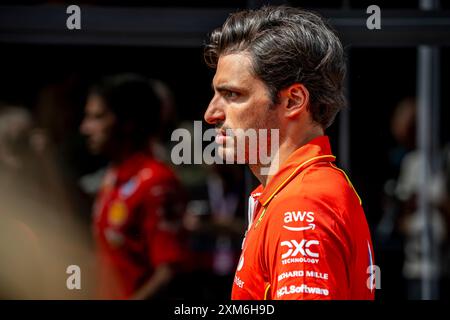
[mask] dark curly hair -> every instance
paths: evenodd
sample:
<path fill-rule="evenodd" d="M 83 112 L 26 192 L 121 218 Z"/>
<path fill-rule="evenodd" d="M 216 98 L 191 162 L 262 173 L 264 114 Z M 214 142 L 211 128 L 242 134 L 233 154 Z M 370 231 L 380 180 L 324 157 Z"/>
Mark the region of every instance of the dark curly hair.
<path fill-rule="evenodd" d="M 317 14 L 297 8 L 282 6 L 266 6 L 258 10 L 252 10 L 242 11 L 231 14 L 222 26 L 212 32 L 208 43 L 205 47 L 204 56 L 206 62 L 211 68 L 216 68 L 220 55 L 242 52 L 248 53 L 252 59 L 252 72 L 265 83 L 271 95 L 274 104 L 278 103 L 279 91 L 295 83 L 302 83 L 308 89 L 310 96 L 310 103 L 308 107 L 312 115 L 313 120 L 325 128 L 330 126 L 339 110 L 345 106 L 344 83 L 346 68 L 344 52 L 341 42 L 328 24 Z"/>
<path fill-rule="evenodd" d="M 105 102 L 107 107 L 115 114 L 120 125 L 132 125 L 132 129 L 128 134 L 128 138 L 138 147 L 142 147 L 148 145 L 148 138 L 155 135 L 158 131 L 160 123 L 161 107 L 161 102 L 155 91 L 151 81 L 147 78 L 141 75 L 130 73 L 124 73 L 105 77 L 91 87 L 90 93 L 100 96 Z"/>

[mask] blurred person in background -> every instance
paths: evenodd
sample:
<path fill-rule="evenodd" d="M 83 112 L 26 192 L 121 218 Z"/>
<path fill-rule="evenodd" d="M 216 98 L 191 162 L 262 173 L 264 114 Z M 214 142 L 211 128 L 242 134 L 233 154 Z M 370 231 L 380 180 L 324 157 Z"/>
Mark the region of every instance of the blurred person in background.
<path fill-rule="evenodd" d="M 0 294 L 1 298 L 29 299 L 67 299 L 92 298 L 90 289 L 91 261 L 89 242 L 80 222 L 75 219 L 71 204 L 67 202 L 66 191 L 59 168 L 56 164 L 50 143 L 45 134 L 37 128 L 30 112 L 23 107 L 7 105 L 0 107 L 0 202 L 2 206 L 0 213 Z M 71 290 L 66 286 L 67 268 L 75 263 L 82 272 L 79 289 Z"/>
<path fill-rule="evenodd" d="M 398 173 L 397 177 L 386 182 L 384 190 L 385 194 L 384 213 L 376 229 L 377 240 L 383 245 L 387 252 L 394 252 L 388 262 L 391 270 L 396 268 L 398 258 L 402 258 L 398 253 L 399 248 L 403 248 L 403 257 L 401 264 L 401 274 L 405 281 L 406 299 L 420 299 L 422 292 L 421 286 L 425 268 L 428 272 L 426 277 L 431 279 L 433 286 L 432 291 L 436 292 L 438 283 L 444 275 L 443 262 L 440 258 L 443 252 L 443 247 L 447 237 L 447 225 L 442 209 L 442 204 L 446 203 L 445 184 L 445 174 L 441 171 L 434 173 L 430 178 L 431 183 L 425 191 L 429 193 L 430 204 L 429 223 L 432 247 L 431 261 L 425 260 L 421 242 L 425 227 L 418 208 L 417 195 L 420 191 L 418 175 L 420 168 L 420 155 L 416 147 L 416 98 L 408 97 L 401 100 L 395 108 L 391 123 L 391 132 L 397 144 L 390 154 L 391 163 Z"/>
<path fill-rule="evenodd" d="M 161 108 L 161 118 L 156 132 L 149 137 L 149 141 L 150 151 L 153 157 L 158 160 L 163 162 L 173 169 L 178 176 L 180 173 L 180 166 L 174 166 L 170 160 L 170 153 L 173 143 L 170 139 L 171 133 L 176 126 L 177 119 L 175 101 L 173 93 L 166 83 L 158 79 L 150 79 L 150 83 L 160 102 Z M 82 175 L 78 182 L 78 184 L 83 193 L 87 195 L 91 200 L 97 195 L 104 177 L 108 164 L 107 158 L 105 163 L 105 156 L 102 154 L 91 153 L 91 157 L 88 161 L 95 162 L 91 164 L 95 167 L 95 171 L 88 173 Z"/>
<path fill-rule="evenodd" d="M 93 222 L 94 236 L 96 240 L 100 275 L 100 297 L 110 299 L 145 299 L 167 297 L 167 288 L 186 258 L 186 252 L 182 242 L 181 220 L 185 209 L 185 197 L 179 181 L 168 167 L 153 156 L 151 143 L 152 139 L 159 131 L 161 112 L 161 103 L 150 81 L 146 78 L 133 74 L 120 74 L 105 78 L 90 89 L 85 108 L 85 115 L 80 127 L 81 133 L 87 137 L 87 144 L 92 153 L 105 155 L 110 161 L 100 189 L 97 195 L 93 210 Z"/>
<path fill-rule="evenodd" d="M 390 120 L 390 131 L 394 143 L 387 154 L 389 166 L 389 178 L 384 185 L 382 197 L 382 204 L 383 212 L 381 218 L 376 227 L 374 237 L 379 258 L 378 262 L 383 271 L 383 286 L 382 297 L 388 299 L 394 299 L 400 296 L 404 296 L 407 291 L 405 287 L 406 283 L 403 276 L 404 250 L 405 239 L 400 227 L 400 215 L 403 204 L 396 194 L 396 188 L 403 160 L 405 156 L 415 149 L 416 145 L 416 110 L 415 99 L 412 97 L 407 97 L 399 101 L 393 110 Z"/>

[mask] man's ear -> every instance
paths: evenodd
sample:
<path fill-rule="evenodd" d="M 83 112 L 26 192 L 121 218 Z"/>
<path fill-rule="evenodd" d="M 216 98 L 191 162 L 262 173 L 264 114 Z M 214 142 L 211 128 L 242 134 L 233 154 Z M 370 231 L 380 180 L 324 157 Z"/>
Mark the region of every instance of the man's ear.
<path fill-rule="evenodd" d="M 299 83 L 295 83 L 280 92 L 280 97 L 282 102 L 283 108 L 283 112 L 286 117 L 292 118 L 296 117 L 303 112 L 305 112 L 309 103 L 309 92 L 305 86 Z"/>

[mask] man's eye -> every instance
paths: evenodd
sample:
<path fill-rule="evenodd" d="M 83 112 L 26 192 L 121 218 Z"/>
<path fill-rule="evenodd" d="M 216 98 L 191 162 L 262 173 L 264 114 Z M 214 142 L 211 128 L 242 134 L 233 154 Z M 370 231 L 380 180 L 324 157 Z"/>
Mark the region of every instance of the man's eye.
<path fill-rule="evenodd" d="M 238 93 L 236 92 L 230 91 L 226 91 L 225 93 L 225 97 L 228 98 L 234 98 L 238 97 Z"/>

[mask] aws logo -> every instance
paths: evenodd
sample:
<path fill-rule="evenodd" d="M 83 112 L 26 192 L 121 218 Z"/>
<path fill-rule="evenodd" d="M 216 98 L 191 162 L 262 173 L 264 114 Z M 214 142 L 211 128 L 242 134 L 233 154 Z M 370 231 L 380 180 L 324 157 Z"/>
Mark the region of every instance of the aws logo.
<path fill-rule="evenodd" d="M 313 230 L 315 229 L 314 218 L 314 212 L 306 211 L 288 211 L 290 212 L 285 212 L 284 217 L 284 222 L 285 224 L 289 224 L 295 222 L 305 222 L 305 225 L 300 227 L 295 227 L 283 225 L 284 228 L 291 231 L 300 231 L 309 230 L 309 229 Z"/>

